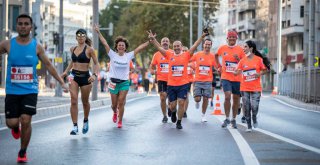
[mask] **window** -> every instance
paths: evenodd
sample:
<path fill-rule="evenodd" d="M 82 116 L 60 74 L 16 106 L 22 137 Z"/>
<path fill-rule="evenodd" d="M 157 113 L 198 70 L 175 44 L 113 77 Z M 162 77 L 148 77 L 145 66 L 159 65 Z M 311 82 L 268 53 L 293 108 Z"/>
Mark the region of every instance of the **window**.
<path fill-rule="evenodd" d="M 300 6 L 300 18 L 303 18 L 304 16 L 304 6 Z"/>
<path fill-rule="evenodd" d="M 290 20 L 288 20 L 287 23 L 287 27 L 290 27 Z"/>
<path fill-rule="evenodd" d="M 286 26 L 286 21 L 282 21 L 282 28 L 285 28 Z"/>
<path fill-rule="evenodd" d="M 16 31 L 16 19 L 19 15 L 19 6 L 16 6 L 16 5 L 12 7 L 12 21 L 13 19 L 12 24 L 12 30 L 15 31 Z"/>
<path fill-rule="evenodd" d="M 253 10 L 252 13 L 252 19 L 255 19 L 256 15 L 255 10 Z"/>

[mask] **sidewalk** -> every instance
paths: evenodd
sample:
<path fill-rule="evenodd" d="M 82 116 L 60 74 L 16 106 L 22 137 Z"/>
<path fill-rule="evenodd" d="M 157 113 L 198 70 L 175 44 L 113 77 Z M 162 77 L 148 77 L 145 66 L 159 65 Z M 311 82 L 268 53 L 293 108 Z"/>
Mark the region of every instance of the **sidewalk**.
<path fill-rule="evenodd" d="M 310 103 L 306 103 L 289 97 L 290 96 L 276 95 L 272 95 L 273 97 L 274 98 L 284 102 L 290 106 L 290 105 L 293 106 L 309 110 L 311 110 L 320 112 L 320 105 Z"/>
<path fill-rule="evenodd" d="M 37 115 L 34 116 L 34 118 L 45 118 L 49 116 L 52 116 L 65 114 L 69 114 L 70 108 L 70 94 L 68 93 L 63 93 L 63 97 L 55 97 L 55 91 L 51 89 L 46 89 L 48 90 L 41 91 L 39 92 L 37 106 Z M 98 100 L 92 101 L 91 100 L 91 94 L 89 99 L 90 103 L 90 107 L 93 108 L 108 105 L 110 105 L 111 102 L 109 93 L 106 92 L 102 93 L 99 90 L 98 95 Z M 5 91 L 3 88 L 0 88 L 0 125 L 4 125 L 5 123 L 4 107 Z M 127 98 L 131 98 L 143 96 L 147 95 L 144 93 L 140 93 L 142 94 L 137 93 L 129 92 Z M 79 102 L 78 100 L 79 106 L 78 104 L 79 111 L 82 111 L 83 107 L 82 108 L 81 95 L 79 91 Z"/>

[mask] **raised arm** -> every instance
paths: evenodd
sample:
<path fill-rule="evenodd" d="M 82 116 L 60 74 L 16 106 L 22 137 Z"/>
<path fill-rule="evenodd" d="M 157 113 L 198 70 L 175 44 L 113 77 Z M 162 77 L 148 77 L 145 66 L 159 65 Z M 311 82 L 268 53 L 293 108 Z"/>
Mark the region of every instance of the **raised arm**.
<path fill-rule="evenodd" d="M 191 56 L 192 55 L 198 46 L 200 44 L 207 34 L 208 33 L 203 33 L 193 45 L 190 49 L 189 51 Z"/>
<path fill-rule="evenodd" d="M 68 92 L 69 88 L 68 87 L 64 82 L 63 80 L 58 74 L 56 70 L 51 63 L 48 58 L 45 54 L 45 52 L 43 48 L 43 47 L 38 44 L 37 47 L 38 56 L 41 61 L 45 66 L 51 75 L 59 82 L 61 86 L 64 90 L 64 92 Z"/>
<path fill-rule="evenodd" d="M 107 53 L 109 53 L 110 49 L 110 47 L 107 42 L 106 40 L 101 33 L 98 25 L 96 23 L 93 28 L 97 33 L 101 42 L 104 46 L 106 50 Z"/>
<path fill-rule="evenodd" d="M 153 34 L 151 30 L 150 30 L 148 31 L 147 31 L 149 39 L 149 40 L 157 49 L 157 51 L 158 49 L 160 53 L 164 56 L 166 56 L 166 50 L 162 48 L 158 41 L 157 41 L 155 37 L 156 37 L 156 34 Z"/>
<path fill-rule="evenodd" d="M 134 50 L 134 54 L 135 56 L 141 51 L 146 48 L 149 44 L 149 41 L 146 42 L 140 45 Z"/>

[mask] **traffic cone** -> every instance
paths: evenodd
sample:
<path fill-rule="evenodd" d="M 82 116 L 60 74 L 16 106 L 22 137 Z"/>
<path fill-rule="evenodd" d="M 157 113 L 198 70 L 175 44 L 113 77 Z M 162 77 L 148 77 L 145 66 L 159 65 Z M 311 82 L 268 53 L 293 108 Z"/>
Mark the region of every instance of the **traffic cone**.
<path fill-rule="evenodd" d="M 213 112 L 210 114 L 215 115 L 224 115 L 221 111 L 220 102 L 219 95 L 217 94 L 215 107 Z"/>
<path fill-rule="evenodd" d="M 271 94 L 273 95 L 277 95 L 278 93 L 278 88 L 276 87 L 275 86 Z"/>

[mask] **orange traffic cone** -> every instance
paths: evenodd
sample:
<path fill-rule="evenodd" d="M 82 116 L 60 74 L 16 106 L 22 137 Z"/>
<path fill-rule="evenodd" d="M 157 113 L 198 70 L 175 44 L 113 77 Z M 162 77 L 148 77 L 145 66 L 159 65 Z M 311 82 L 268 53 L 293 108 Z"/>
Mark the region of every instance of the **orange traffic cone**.
<path fill-rule="evenodd" d="M 213 112 L 210 114 L 215 115 L 224 115 L 221 111 L 220 105 L 220 101 L 219 96 L 217 93 L 215 108 Z"/>
<path fill-rule="evenodd" d="M 273 95 L 277 95 L 278 93 L 278 88 L 276 87 L 275 86 L 271 94 Z"/>

